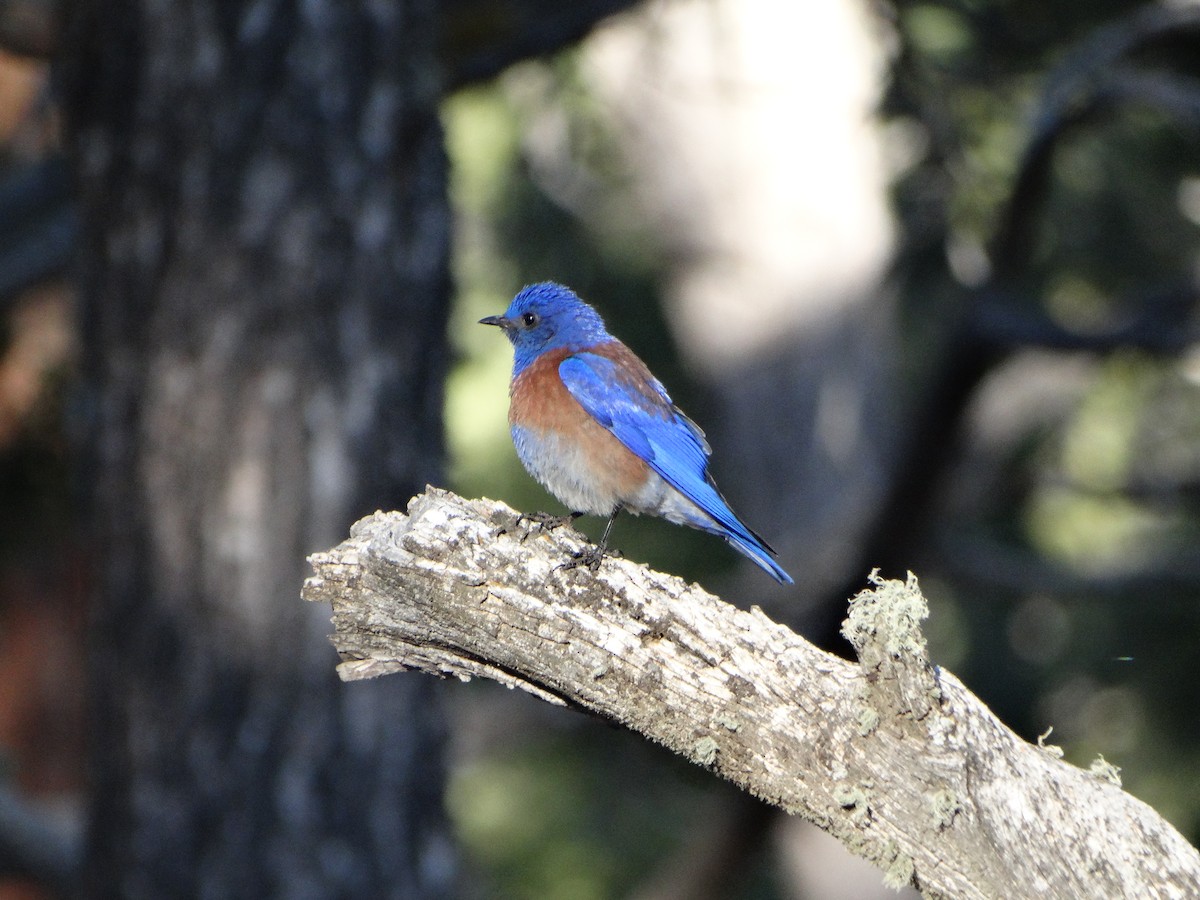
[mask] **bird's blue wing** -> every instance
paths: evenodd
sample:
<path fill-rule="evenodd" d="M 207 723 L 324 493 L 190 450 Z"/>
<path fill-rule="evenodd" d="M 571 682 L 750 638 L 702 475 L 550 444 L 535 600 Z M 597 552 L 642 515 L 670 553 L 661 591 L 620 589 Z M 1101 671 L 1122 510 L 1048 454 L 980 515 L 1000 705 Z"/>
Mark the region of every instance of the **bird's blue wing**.
<path fill-rule="evenodd" d="M 793 583 L 791 577 L 773 560 L 773 552 L 763 539 L 738 518 L 717 490 L 706 470 L 710 448 L 701 429 L 674 406 L 662 385 L 639 364 L 625 364 L 597 353 L 579 352 L 561 361 L 558 372 L 566 389 L 585 411 L 707 516 L 709 520 L 688 523 L 724 536 L 730 543 L 783 584 Z"/>
<path fill-rule="evenodd" d="M 710 451 L 702 431 L 672 405 L 670 398 L 657 380 L 633 371 L 608 357 L 592 353 L 577 353 L 565 359 L 559 366 L 559 374 L 568 391 L 587 413 L 671 484 L 695 502 L 707 484 L 707 457 Z"/>
<path fill-rule="evenodd" d="M 581 352 L 567 358 L 559 365 L 559 374 L 568 391 L 592 417 L 712 520 L 708 523 L 697 521 L 689 524 L 724 534 L 761 542 L 736 515 L 717 491 L 707 473 L 707 459 L 710 449 L 702 430 L 674 406 L 662 385 L 651 376 L 600 354 Z"/>

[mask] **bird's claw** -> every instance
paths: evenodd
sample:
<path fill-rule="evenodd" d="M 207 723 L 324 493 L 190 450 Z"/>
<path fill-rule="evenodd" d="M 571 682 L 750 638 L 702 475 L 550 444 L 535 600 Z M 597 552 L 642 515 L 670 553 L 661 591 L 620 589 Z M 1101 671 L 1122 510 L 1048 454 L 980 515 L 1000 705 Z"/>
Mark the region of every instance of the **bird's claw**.
<path fill-rule="evenodd" d="M 598 552 L 598 548 L 590 546 L 575 553 L 566 561 L 557 566 L 556 569 L 567 570 L 578 568 L 586 568 L 594 574 L 598 571 L 605 555 L 603 552 Z"/>
<path fill-rule="evenodd" d="M 605 558 L 620 558 L 622 554 L 618 551 L 595 545 L 590 545 L 570 555 L 570 559 L 558 565 L 556 569 L 568 570 L 583 567 L 594 573 L 598 571 L 601 564 Z"/>

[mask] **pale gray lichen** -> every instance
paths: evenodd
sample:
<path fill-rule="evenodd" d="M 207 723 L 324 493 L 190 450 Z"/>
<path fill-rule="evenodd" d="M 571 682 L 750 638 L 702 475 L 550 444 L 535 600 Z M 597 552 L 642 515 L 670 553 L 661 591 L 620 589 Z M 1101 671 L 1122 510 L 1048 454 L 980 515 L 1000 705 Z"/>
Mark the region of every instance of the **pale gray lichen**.
<path fill-rule="evenodd" d="M 957 814 L 962 811 L 962 804 L 955 792 L 947 788 L 943 788 L 930 795 L 929 800 L 935 824 L 938 829 L 942 830 L 951 826 Z"/>
<path fill-rule="evenodd" d="M 1089 768 L 1091 774 L 1099 779 L 1106 781 L 1119 787 L 1122 786 L 1122 780 L 1120 776 L 1120 768 L 1104 759 L 1103 755 L 1098 755 Z"/>
<path fill-rule="evenodd" d="M 885 848 L 883 859 L 892 859 L 886 867 L 883 882 L 886 886 L 898 891 L 912 884 L 915 873 L 915 865 L 912 858 L 899 850 L 900 849 L 890 842 Z"/>
<path fill-rule="evenodd" d="M 880 720 L 880 716 L 878 712 L 874 707 L 864 704 L 859 710 L 857 717 L 858 732 L 861 736 L 865 737 L 873 733 L 878 727 Z"/>
<path fill-rule="evenodd" d="M 878 643 L 889 657 L 898 658 L 903 655 L 913 655 L 925 658 L 927 645 L 919 624 L 929 615 L 928 605 L 919 588 L 916 576 L 910 572 L 906 582 L 881 578 L 876 568 L 868 578 L 875 587 L 861 592 L 851 600 L 848 614 L 841 632 L 860 654 L 870 643 Z"/>
<path fill-rule="evenodd" d="M 693 757 L 698 764 L 705 766 L 712 766 L 716 761 L 719 749 L 717 742 L 710 736 L 706 736 L 697 741 L 693 748 Z"/>
<path fill-rule="evenodd" d="M 860 822 L 867 818 L 870 813 L 868 792 L 861 785 L 839 784 L 834 787 L 832 794 L 834 801 L 839 807 L 848 812 L 852 821 Z"/>

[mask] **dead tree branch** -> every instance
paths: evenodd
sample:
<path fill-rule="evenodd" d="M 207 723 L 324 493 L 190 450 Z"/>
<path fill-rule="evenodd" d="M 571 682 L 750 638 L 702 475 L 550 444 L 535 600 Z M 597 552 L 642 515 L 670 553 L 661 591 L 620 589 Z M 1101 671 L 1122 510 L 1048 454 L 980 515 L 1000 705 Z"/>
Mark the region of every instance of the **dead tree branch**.
<path fill-rule="evenodd" d="M 929 663 L 919 623 L 928 611 L 915 582 L 882 581 L 853 599 L 844 631 L 860 658 L 855 664 L 823 652 L 755 609 L 742 611 L 675 577 L 623 560 L 606 561 L 597 573 L 556 568 L 583 540 L 569 528 L 549 533 L 518 520 L 510 508 L 488 500 L 470 501 L 433 488 L 411 501 L 408 514 L 380 513 L 356 523 L 347 542 L 310 558 L 316 572 L 303 587 L 306 600 L 332 603 L 341 676 L 348 681 L 411 669 L 460 678 L 484 677 L 621 723 L 791 813 L 804 816 L 883 869 L 889 885 L 914 884 L 930 897 L 1200 897 L 1200 854 L 1151 808 L 1121 790 L 1114 770 L 1082 771 L 1016 736 L 955 678 Z"/>

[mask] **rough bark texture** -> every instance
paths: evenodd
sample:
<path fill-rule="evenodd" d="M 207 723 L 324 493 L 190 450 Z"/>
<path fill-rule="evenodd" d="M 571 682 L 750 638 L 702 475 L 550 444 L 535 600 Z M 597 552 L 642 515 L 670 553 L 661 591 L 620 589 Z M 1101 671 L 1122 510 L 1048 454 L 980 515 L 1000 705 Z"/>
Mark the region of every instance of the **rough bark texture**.
<path fill-rule="evenodd" d="M 857 665 L 824 653 L 755 609 L 745 613 L 676 578 L 621 560 L 606 560 L 597 573 L 557 566 L 583 543 L 569 528 L 549 533 L 521 521 L 506 506 L 431 489 L 410 503 L 408 515 L 382 512 L 356 523 L 347 542 L 311 558 L 316 573 L 304 586 L 305 599 L 332 604 L 341 676 L 350 681 L 410 669 L 463 678 L 487 677 L 559 704 L 579 707 L 627 726 L 792 813 L 808 818 L 878 865 L 891 885 L 914 884 L 931 896 L 970 898 L 1060 897 L 1065 898 L 1200 896 L 1200 855 L 1154 811 L 1119 788 L 1114 770 L 1083 771 L 1018 738 L 953 676 L 930 665 L 919 625 L 927 610 L 915 582 L 878 581 L 852 601 L 845 631 L 860 656 Z"/>
<path fill-rule="evenodd" d="M 85 888 L 90 897 L 427 897 L 448 895 L 455 867 L 441 808 L 441 716 L 431 682 L 346 688 L 334 679 L 319 613 L 294 603 L 305 553 L 336 540 L 350 521 L 381 503 L 399 503 L 440 470 L 448 246 L 434 4 L 425 0 L 209 3 L 95 2 L 74 4 L 65 38 L 61 84 L 83 208 L 82 309 L 89 389 L 79 406 L 90 417 L 91 485 L 101 550 L 100 590 L 92 625 L 92 809 Z"/>

